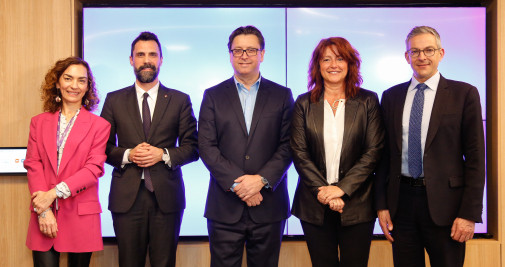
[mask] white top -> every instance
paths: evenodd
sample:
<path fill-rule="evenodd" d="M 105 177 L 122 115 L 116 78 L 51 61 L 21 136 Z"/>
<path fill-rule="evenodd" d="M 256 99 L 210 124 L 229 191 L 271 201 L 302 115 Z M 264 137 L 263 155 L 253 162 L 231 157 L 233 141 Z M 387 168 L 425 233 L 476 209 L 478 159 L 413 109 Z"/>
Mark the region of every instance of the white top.
<path fill-rule="evenodd" d="M 345 110 L 345 99 L 340 99 L 335 115 L 330 105 L 325 99 L 324 104 L 324 147 L 325 151 L 327 180 L 329 184 L 335 183 L 339 181 L 339 169 L 342 146 L 343 141 Z"/>
<path fill-rule="evenodd" d="M 60 127 L 57 138 L 63 138 L 62 142 L 59 148 L 57 155 L 57 171 L 59 174 L 59 168 L 64 149 L 66 142 L 75 122 L 80 111 L 79 108 L 73 118 L 76 118 L 67 122 L 66 117 L 60 113 L 59 117 L 59 121 Z M 63 181 L 56 185 L 56 189 L 62 192 L 64 200 L 65 199 L 71 196 L 71 192 L 67 184 Z M 56 200 L 56 209 L 59 210 L 57 198 Z M 69 127 L 67 131 L 65 131 L 67 127 Z M 69 125 L 70 121 L 72 123 Z"/>
<path fill-rule="evenodd" d="M 408 166 L 408 145 L 409 123 L 413 100 L 417 89 L 415 89 L 419 83 L 413 76 L 409 85 L 405 101 L 402 120 L 402 164 L 401 171 L 402 175 L 411 177 Z M 424 90 L 424 100 L 423 113 L 421 127 L 421 143 L 422 155 L 424 155 L 424 151 L 428 129 L 436 93 L 440 79 L 440 73 L 438 72 L 430 78 L 424 83 L 429 87 Z M 421 176 L 424 177 L 424 167 Z"/>
<path fill-rule="evenodd" d="M 157 98 L 159 87 L 159 81 L 158 83 L 148 90 L 147 93 L 150 95 L 147 99 L 148 104 L 150 111 L 150 117 L 152 121 L 152 118 L 154 113 L 155 105 Z M 141 117 L 142 120 L 143 118 L 143 113 L 142 115 L 143 110 L 142 106 L 143 100 L 143 96 L 146 92 L 135 83 L 135 87 L 136 91 L 138 105 Z"/>
<path fill-rule="evenodd" d="M 70 119 L 70 121 L 67 121 L 66 117 L 60 112 L 59 117 L 59 130 L 57 138 L 59 138 L 57 139 L 63 138 L 62 142 L 59 148 L 57 155 L 57 173 L 59 173 L 59 168 L 61 161 L 64 149 L 66 142 L 75 122 L 80 111 L 80 109 L 78 109 L 76 113 L 76 114 L 72 117 L 76 119 Z M 68 126 L 68 131 L 67 129 Z"/>

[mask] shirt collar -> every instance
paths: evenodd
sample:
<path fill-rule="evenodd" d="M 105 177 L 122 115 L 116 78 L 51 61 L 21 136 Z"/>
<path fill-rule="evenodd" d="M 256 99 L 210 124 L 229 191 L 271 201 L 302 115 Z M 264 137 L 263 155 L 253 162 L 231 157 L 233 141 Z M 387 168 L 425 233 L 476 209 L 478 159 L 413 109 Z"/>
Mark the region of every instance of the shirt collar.
<path fill-rule="evenodd" d="M 242 90 L 249 91 L 244 85 L 237 80 L 235 76 L 233 76 L 234 80 L 236 86 L 238 91 L 240 92 Z M 253 92 L 258 90 L 259 89 L 259 85 L 261 81 L 261 73 L 260 75 L 256 82 L 252 85 L 251 84 L 250 92 Z"/>
<path fill-rule="evenodd" d="M 428 90 L 429 89 L 436 91 L 440 80 L 440 73 L 437 69 L 437 72 L 431 77 L 426 81 L 424 83 L 428 86 Z M 414 90 L 416 87 L 420 82 L 413 76 L 410 83 L 409 90 Z"/>
<path fill-rule="evenodd" d="M 159 80 L 154 86 L 147 91 L 150 97 L 154 99 L 158 92 L 160 83 L 159 84 Z M 140 87 L 135 81 L 135 88 L 138 99 L 142 99 L 143 98 L 143 94 L 147 92 L 143 90 L 145 89 L 140 88 Z"/>

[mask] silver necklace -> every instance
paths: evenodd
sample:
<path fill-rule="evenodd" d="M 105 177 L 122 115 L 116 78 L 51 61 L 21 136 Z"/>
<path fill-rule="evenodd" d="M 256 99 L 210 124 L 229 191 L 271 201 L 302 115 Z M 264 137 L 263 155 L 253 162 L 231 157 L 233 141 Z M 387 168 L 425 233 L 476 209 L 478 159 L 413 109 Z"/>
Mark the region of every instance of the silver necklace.
<path fill-rule="evenodd" d="M 335 99 L 331 105 L 331 109 L 334 111 L 336 111 L 338 108 L 338 103 L 342 101 L 340 99 L 336 99 L 336 101 Z"/>

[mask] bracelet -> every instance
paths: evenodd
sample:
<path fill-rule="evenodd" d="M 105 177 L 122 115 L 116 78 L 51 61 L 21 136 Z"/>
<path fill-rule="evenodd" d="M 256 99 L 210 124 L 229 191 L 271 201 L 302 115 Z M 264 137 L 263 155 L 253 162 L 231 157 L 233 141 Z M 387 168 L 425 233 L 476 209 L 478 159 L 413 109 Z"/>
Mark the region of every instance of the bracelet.
<path fill-rule="evenodd" d="M 52 210 L 50 206 L 49 208 L 44 211 L 39 215 L 38 214 L 38 219 L 43 218 L 47 217 L 46 216 L 46 212 L 49 210 Z"/>

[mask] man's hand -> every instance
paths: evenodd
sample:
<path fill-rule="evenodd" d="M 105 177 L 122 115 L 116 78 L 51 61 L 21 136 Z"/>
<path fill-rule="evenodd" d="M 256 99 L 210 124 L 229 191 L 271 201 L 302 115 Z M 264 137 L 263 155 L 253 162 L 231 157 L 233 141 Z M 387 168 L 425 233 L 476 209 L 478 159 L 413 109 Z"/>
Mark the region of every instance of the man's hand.
<path fill-rule="evenodd" d="M 129 160 L 137 164 L 138 166 L 143 168 L 152 166 L 158 162 L 162 160 L 163 153 L 163 149 L 152 146 L 150 144 L 143 142 L 131 150 L 129 156 Z"/>
<path fill-rule="evenodd" d="M 38 191 L 33 193 L 31 197 L 32 203 L 32 205 L 37 214 L 41 214 L 43 211 L 47 210 L 57 197 L 55 188 L 45 192 L 43 191 Z"/>
<path fill-rule="evenodd" d="M 260 204 L 263 199 L 263 198 L 260 192 L 258 192 L 245 201 L 248 206 L 251 207 L 257 206 L 260 205 Z"/>
<path fill-rule="evenodd" d="M 261 175 L 244 175 L 234 180 L 235 183 L 239 183 L 236 187 L 235 185 L 234 191 L 239 198 L 244 201 L 248 200 L 250 198 L 256 194 L 260 192 L 264 185 L 261 179 Z"/>
<path fill-rule="evenodd" d="M 377 213 L 380 226 L 385 236 L 390 242 L 394 242 L 394 240 L 390 232 L 393 230 L 393 224 L 390 215 L 389 210 L 378 210 Z"/>
<path fill-rule="evenodd" d="M 333 199 L 340 198 L 346 193 L 337 186 L 323 186 L 318 188 L 319 192 L 317 196 L 319 202 L 325 205 L 329 204 L 329 202 Z"/>
<path fill-rule="evenodd" d="M 58 229 L 56 220 L 52 210 L 49 209 L 45 211 L 45 214 L 44 219 L 41 215 L 38 220 L 39 226 L 40 231 L 46 236 L 51 238 L 55 238 L 57 235 Z"/>
<path fill-rule="evenodd" d="M 468 240 L 473 238 L 475 227 L 475 222 L 461 218 L 456 218 L 453 223 L 453 225 L 451 229 L 451 235 L 450 235 L 453 240 L 460 242 L 464 242 Z"/>
<path fill-rule="evenodd" d="M 329 201 L 329 206 L 331 210 L 336 211 L 342 214 L 345 203 L 342 199 L 343 198 L 336 198 Z"/>

